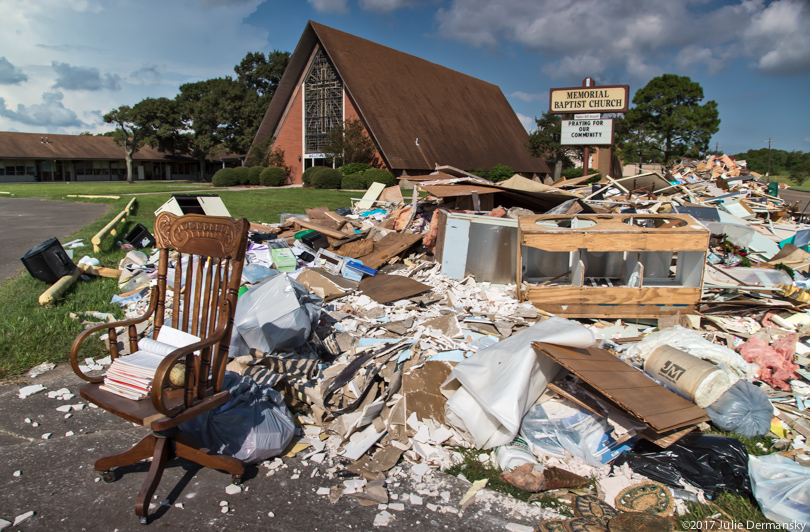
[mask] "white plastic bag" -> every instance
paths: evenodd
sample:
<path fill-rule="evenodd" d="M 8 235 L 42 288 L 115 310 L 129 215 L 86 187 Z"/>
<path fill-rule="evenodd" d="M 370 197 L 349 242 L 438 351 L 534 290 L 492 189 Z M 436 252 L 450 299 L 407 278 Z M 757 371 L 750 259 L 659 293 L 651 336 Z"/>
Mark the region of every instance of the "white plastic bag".
<path fill-rule="evenodd" d="M 726 347 L 708 341 L 698 332 L 676 325 L 650 334 L 627 350 L 621 357 L 625 359 L 629 357 L 636 358 L 646 361 L 647 357 L 659 346 L 666 345 L 678 349 L 694 356 L 712 363 L 727 371 L 732 379 L 732 384 L 741 377 L 745 378 L 749 370 L 749 365 L 738 353 Z"/>
<path fill-rule="evenodd" d="M 521 435 L 531 444 L 534 452 L 553 457 L 565 458 L 567 452 L 573 456 L 582 459 L 591 466 L 598 467 L 603 466 L 602 455 L 607 449 L 605 445 L 609 440 L 608 434 L 611 432 L 607 420 L 583 409 L 555 401 L 550 401 L 545 403 L 534 405 L 524 417 L 520 431 Z"/>
<path fill-rule="evenodd" d="M 442 392 L 448 399 L 445 409 L 446 421 L 464 434 L 468 434 L 478 448 L 487 449 L 510 443 L 518 433 L 523 417 L 536 401 L 547 385 L 557 374 L 561 367 L 549 357 L 537 353 L 532 346 L 532 342 L 542 342 L 580 348 L 591 347 L 594 343 L 594 336 L 590 330 L 572 321 L 554 317 L 538 323 L 492 346 L 479 351 L 456 366 L 442 386 Z"/>
<path fill-rule="evenodd" d="M 795 527 L 800 523 L 810 527 L 810 468 L 802 466 L 785 457 L 775 454 L 757 457 L 749 456 L 749 473 L 754 495 L 764 515 L 773 521 Z"/>
<path fill-rule="evenodd" d="M 258 462 L 279 454 L 291 441 L 295 431 L 295 427 L 282 395 L 268 386 L 259 386 L 248 376 L 241 376 L 232 372 L 226 372 L 223 388 L 227 388 L 232 393 L 227 403 L 178 426 L 183 433 L 202 446 L 218 453 L 238 458 L 248 464 Z"/>
<path fill-rule="evenodd" d="M 239 300 L 235 314 L 230 350 L 230 357 L 248 356 L 250 347 L 266 353 L 278 350 L 292 350 L 305 344 L 312 337 L 312 332 L 320 320 L 322 298 L 310 293 L 305 287 L 281 273 L 261 282 L 243 294 Z"/>
<path fill-rule="evenodd" d="M 766 434 L 770 431 L 773 414 L 773 408 L 766 393 L 756 386 L 744 380 L 740 380 L 712 404 L 705 408 L 713 424 L 722 430 L 732 432 L 749 438 Z"/>

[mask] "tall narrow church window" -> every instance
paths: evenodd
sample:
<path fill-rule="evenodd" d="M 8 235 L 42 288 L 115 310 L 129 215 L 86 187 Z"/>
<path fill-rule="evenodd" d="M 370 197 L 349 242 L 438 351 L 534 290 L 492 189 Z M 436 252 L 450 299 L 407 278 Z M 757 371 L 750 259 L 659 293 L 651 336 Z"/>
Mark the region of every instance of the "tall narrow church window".
<path fill-rule="evenodd" d="M 305 80 L 304 94 L 305 98 L 305 153 L 321 153 L 323 146 L 330 131 L 336 126 L 342 122 L 343 112 L 343 98 L 342 83 L 334 67 L 321 47 L 313 61 Z"/>

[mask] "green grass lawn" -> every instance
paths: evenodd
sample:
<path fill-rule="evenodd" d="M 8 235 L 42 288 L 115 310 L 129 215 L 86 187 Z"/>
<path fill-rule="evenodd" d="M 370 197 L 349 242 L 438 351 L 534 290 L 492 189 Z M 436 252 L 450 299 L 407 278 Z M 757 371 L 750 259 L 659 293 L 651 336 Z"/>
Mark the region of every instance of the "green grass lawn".
<path fill-rule="evenodd" d="M 197 191 L 206 192 L 211 188 L 211 184 L 203 182 L 199 183 L 191 181 L 138 181 L 131 184 L 124 182 L 118 181 L 114 182 L 74 182 L 10 183 L 0 184 L 0 192 L 8 192 L 17 197 L 51 197 L 60 198 L 69 195 L 113 195 L 147 193 L 178 191 L 187 192 Z M 7 197 L 7 194 L 0 194 L 0 197 Z"/>
<path fill-rule="evenodd" d="M 80 323 L 69 316 L 70 312 L 95 311 L 114 313 L 119 318 L 124 317 L 121 308 L 110 304 L 113 295 L 119 293 L 116 280 L 95 277 L 89 281 L 78 281 L 54 307 L 42 308 L 38 302 L 39 295 L 49 287 L 24 272 L 0 284 L 0 308 L 4 309 L 0 317 L 0 379 L 11 378 L 44 361 L 63 363 L 67 361 L 71 343 L 82 329 Z M 245 217 L 253 223 L 278 223 L 280 213 L 302 213 L 309 207 L 327 206 L 331 209 L 349 206 L 351 197 L 357 196 L 357 192 L 292 188 L 239 191 L 224 191 L 219 194 L 233 217 Z M 99 259 L 103 266 L 117 268 L 119 262 L 127 253 L 116 244 L 122 234 L 140 222 L 151 230 L 154 223 L 154 211 L 170 198 L 170 193 L 139 196 L 136 211 L 120 228 L 118 238 L 110 236 L 103 242 L 101 253 L 93 253 L 90 239 L 127 205 L 131 198 L 123 196 L 120 200 L 65 198 L 65 200 L 108 204 L 111 208 L 100 219 L 61 241 L 65 242 L 82 237 L 87 245 L 74 251 L 75 261 L 87 254 Z M 62 189 L 73 185 L 53 184 L 49 186 L 33 185 L 40 188 L 32 195 L 61 198 Z M 93 184 L 81 185 L 83 193 L 102 193 L 88 188 Z M 87 356 L 102 355 L 99 342 L 96 351 L 88 351 Z M 146 185 L 166 185 L 162 183 L 142 183 Z M 40 242 L 30 242 L 32 247 Z"/>
<path fill-rule="evenodd" d="M 776 181 L 780 183 L 784 183 L 793 189 L 806 191 L 810 191 L 810 181 L 806 181 L 803 185 L 797 185 L 792 181 L 790 180 L 788 175 L 773 175 L 769 177 L 771 181 Z M 767 181 L 767 178 L 763 177 L 763 180 Z"/>

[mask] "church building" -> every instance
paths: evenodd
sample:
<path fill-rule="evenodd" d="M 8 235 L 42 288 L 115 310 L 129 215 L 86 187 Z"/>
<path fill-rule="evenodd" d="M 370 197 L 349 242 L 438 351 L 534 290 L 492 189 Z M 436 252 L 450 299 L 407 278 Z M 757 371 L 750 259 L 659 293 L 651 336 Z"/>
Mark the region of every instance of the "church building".
<path fill-rule="evenodd" d="M 310 166 L 330 164 L 323 149 L 328 134 L 337 125 L 353 119 L 360 120 L 377 147 L 379 161 L 396 176 L 428 174 L 437 166 L 446 165 L 465 170 L 490 168 L 498 164 L 504 164 L 529 177 L 550 173 L 545 161 L 531 156 L 526 145 L 528 134 L 498 86 L 436 64 L 317 23 L 309 21 L 257 132 L 254 145 L 275 137 L 274 147 L 284 151 L 286 164 L 292 168 L 293 181 L 300 184 L 302 172 Z"/>

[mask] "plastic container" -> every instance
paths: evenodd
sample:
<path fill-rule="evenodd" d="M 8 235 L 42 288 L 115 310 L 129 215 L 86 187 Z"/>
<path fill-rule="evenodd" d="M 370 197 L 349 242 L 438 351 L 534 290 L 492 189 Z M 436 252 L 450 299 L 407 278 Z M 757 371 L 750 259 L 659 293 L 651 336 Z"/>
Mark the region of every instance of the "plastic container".
<path fill-rule="evenodd" d="M 307 230 L 295 234 L 295 239 L 299 240 L 311 248 L 312 250 L 317 251 L 323 248 L 329 248 L 329 242 L 326 236 L 315 230 Z"/>
<path fill-rule="evenodd" d="M 515 437 L 511 443 L 498 447 L 496 451 L 496 458 L 501 468 L 506 471 L 527 463 L 537 464 L 537 460 L 531 450 L 528 443 L 520 437 Z"/>
<path fill-rule="evenodd" d="M 154 246 L 156 242 L 153 236 L 144 224 L 138 224 L 128 232 L 123 238 L 124 241 L 132 245 L 136 249 L 141 249 Z"/>

